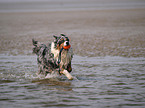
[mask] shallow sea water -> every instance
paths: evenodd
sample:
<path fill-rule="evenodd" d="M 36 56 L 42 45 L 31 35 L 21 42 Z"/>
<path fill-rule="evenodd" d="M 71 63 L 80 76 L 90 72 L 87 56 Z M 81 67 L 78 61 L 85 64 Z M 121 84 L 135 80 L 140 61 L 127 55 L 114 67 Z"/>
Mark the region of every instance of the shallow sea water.
<path fill-rule="evenodd" d="M 74 80 L 70 81 L 64 76 L 59 77 L 55 78 L 49 79 L 38 78 L 35 73 L 38 71 L 36 60 L 36 56 L 28 56 L 20 55 L 14 56 L 0 55 L 0 104 L 1 108 L 30 108 L 28 107 L 35 108 L 41 108 L 48 107 L 57 108 L 61 107 L 82 108 L 102 108 L 106 107 L 121 108 L 131 108 L 129 107 L 138 108 L 144 108 L 145 104 L 145 58 L 135 58 L 113 57 L 108 56 L 104 57 L 83 57 L 75 55 L 73 59 L 72 64 L 73 70 L 71 74 L 74 76 Z"/>

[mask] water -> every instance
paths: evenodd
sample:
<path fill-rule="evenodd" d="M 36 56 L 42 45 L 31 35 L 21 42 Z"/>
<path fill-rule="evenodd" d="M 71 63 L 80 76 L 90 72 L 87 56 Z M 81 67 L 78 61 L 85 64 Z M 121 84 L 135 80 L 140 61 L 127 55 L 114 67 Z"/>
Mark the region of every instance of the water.
<path fill-rule="evenodd" d="M 28 107 L 35 108 L 41 108 L 48 107 L 57 108 L 61 107 L 82 108 L 80 107 L 87 108 L 102 108 L 107 107 L 116 108 L 120 107 L 131 108 L 129 107 L 138 108 L 144 108 L 145 104 L 145 62 L 145 58 L 135 58 L 113 57 L 108 56 L 104 57 L 88 57 L 74 56 L 72 64 L 73 70 L 72 75 L 74 76 L 74 80 L 70 81 L 64 76 L 56 78 L 50 79 L 46 79 L 38 78 L 35 73 L 38 71 L 37 66 L 36 60 L 36 56 L 26 56 L 22 55 L 12 56 L 2 55 L 1 53 L 0 58 L 0 104 L 1 108 L 30 108 Z"/>

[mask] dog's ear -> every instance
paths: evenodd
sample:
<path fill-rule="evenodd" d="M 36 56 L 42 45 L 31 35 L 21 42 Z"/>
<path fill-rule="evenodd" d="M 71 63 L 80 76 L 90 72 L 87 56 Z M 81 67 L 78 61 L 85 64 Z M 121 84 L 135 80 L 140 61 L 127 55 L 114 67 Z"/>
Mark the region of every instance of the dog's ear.
<path fill-rule="evenodd" d="M 37 46 L 38 41 L 36 41 L 33 39 L 32 38 L 32 42 L 34 46 Z"/>
<path fill-rule="evenodd" d="M 54 35 L 53 34 L 54 39 L 54 43 L 57 43 L 58 39 L 58 37 Z"/>
<path fill-rule="evenodd" d="M 52 36 L 57 40 L 58 37 L 54 35 Z"/>
<path fill-rule="evenodd" d="M 64 35 L 63 33 L 59 35 L 66 37 L 65 36 L 67 35 Z"/>

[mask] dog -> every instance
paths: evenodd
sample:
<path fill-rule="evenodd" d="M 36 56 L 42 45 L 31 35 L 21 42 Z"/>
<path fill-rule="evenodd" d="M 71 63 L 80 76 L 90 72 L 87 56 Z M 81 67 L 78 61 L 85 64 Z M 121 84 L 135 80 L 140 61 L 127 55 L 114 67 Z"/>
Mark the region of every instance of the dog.
<path fill-rule="evenodd" d="M 71 63 L 73 56 L 73 51 L 69 41 L 69 39 L 66 35 L 62 34 L 59 36 L 57 36 L 53 35 L 54 39 L 54 41 L 48 44 L 48 46 L 44 44 L 39 43 L 41 42 L 35 41 L 36 40 L 32 39 L 33 46 L 34 44 L 33 53 L 35 53 L 37 56 L 38 69 L 39 68 L 38 74 L 42 74 L 46 76 L 49 74 L 54 73 L 52 72 L 57 72 L 60 74 L 58 75 L 64 74 L 68 79 L 72 80 L 73 78 L 70 73 L 72 70 Z"/>

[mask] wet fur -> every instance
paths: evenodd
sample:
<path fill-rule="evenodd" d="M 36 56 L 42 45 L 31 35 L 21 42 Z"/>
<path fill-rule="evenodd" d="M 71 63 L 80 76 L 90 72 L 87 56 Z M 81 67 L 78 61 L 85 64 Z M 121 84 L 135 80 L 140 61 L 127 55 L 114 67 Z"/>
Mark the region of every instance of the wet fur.
<path fill-rule="evenodd" d="M 61 54 L 61 58 L 60 67 L 61 69 L 65 69 L 69 71 L 70 73 L 72 70 L 71 65 L 71 61 L 73 56 L 73 52 L 71 47 L 69 50 L 66 50 L 64 49 Z M 60 45 L 59 47 L 55 48 L 54 49 L 55 45 L 54 47 L 54 42 L 52 42 L 51 45 L 51 51 L 54 55 L 54 59 L 57 60 L 58 60 L 59 53 L 62 46 Z"/>
<path fill-rule="evenodd" d="M 58 73 L 59 69 L 60 66 L 60 70 L 62 70 L 63 72 L 64 69 L 68 71 L 69 72 L 73 71 L 72 70 L 71 66 L 71 62 L 73 55 L 73 53 L 72 48 L 71 48 L 67 50 L 64 49 L 61 54 L 61 61 L 59 65 L 58 63 L 58 59 L 60 50 L 63 45 L 63 43 L 59 45 L 58 44 L 56 48 L 56 44 L 57 43 L 53 42 L 47 46 L 45 44 L 41 44 L 40 42 L 33 40 L 32 41 L 34 46 L 33 51 L 37 56 L 37 60 L 38 66 L 39 69 L 38 74 L 44 74 L 46 77 L 48 73 L 53 73 L 51 72 L 57 71 Z"/>

